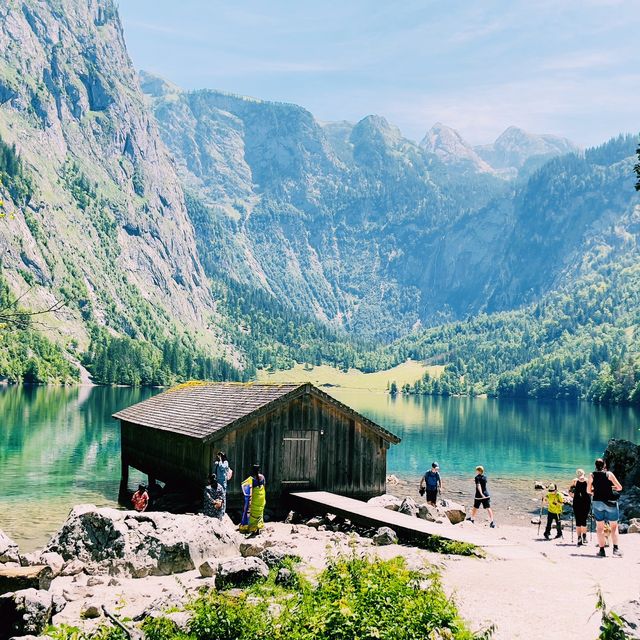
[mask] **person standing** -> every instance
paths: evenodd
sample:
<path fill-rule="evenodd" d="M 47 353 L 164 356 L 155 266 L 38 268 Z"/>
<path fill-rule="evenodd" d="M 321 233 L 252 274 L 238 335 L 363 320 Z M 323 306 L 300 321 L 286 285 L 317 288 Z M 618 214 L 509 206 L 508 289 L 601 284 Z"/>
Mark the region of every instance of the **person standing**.
<path fill-rule="evenodd" d="M 421 480 L 420 485 L 420 495 L 422 495 L 426 492 L 426 499 L 429 504 L 436 505 L 437 496 L 439 491 L 442 492 L 442 481 L 439 472 L 439 467 L 438 463 L 434 461 L 431 466 L 430 470 L 426 471 Z"/>
<path fill-rule="evenodd" d="M 618 492 L 622 490 L 622 486 L 612 472 L 606 470 L 604 460 L 599 458 L 595 460 L 595 470 L 589 475 L 587 491 L 593 498 L 592 509 L 596 524 L 596 528 L 599 550 L 597 555 L 605 558 L 605 521 L 609 522 L 611 531 L 611 539 L 613 546 L 613 556 L 623 556 L 618 546 L 618 523 L 619 517 L 618 498 L 613 492 L 614 490 Z"/>
<path fill-rule="evenodd" d="M 557 488 L 557 484 L 551 483 L 547 489 L 548 493 L 543 499 L 543 504 L 545 501 L 548 505 L 547 522 L 544 533 L 545 539 L 549 540 L 552 524 L 555 520 L 557 532 L 555 538 L 562 538 L 563 536 L 562 532 L 561 517 L 563 509 L 564 498 Z"/>
<path fill-rule="evenodd" d="M 204 515 L 222 520 L 225 514 L 226 500 L 226 496 L 223 486 L 219 484 L 215 475 L 211 474 L 207 485 L 204 489 L 203 500 L 203 511 Z"/>
<path fill-rule="evenodd" d="M 258 534 L 264 526 L 264 510 L 266 503 L 266 482 L 265 477 L 261 474 L 259 465 L 255 464 L 252 468 L 252 474 L 241 484 L 244 497 L 244 506 L 242 518 L 239 527 L 240 532 L 245 533 Z"/>
<path fill-rule="evenodd" d="M 470 521 L 474 523 L 477 511 L 481 506 L 486 510 L 490 520 L 490 527 L 495 528 L 494 518 L 490 503 L 490 495 L 487 488 L 487 478 L 484 472 L 484 467 L 480 465 L 476 467 L 476 475 L 474 479 L 475 485 L 475 496 Z"/>
<path fill-rule="evenodd" d="M 222 451 L 218 451 L 213 466 L 213 471 L 219 484 L 222 485 L 226 495 L 229 480 L 231 480 L 232 475 L 232 471 L 230 468 L 226 454 Z"/>
<path fill-rule="evenodd" d="M 143 484 L 139 484 L 138 490 L 132 495 L 131 501 L 134 507 L 137 512 L 143 512 L 147 509 L 149 502 L 149 495 L 146 486 Z"/>
<path fill-rule="evenodd" d="M 569 487 L 569 491 L 573 498 L 572 504 L 574 513 L 578 540 L 577 545 L 580 546 L 587 543 L 587 520 L 591 505 L 591 498 L 588 492 L 588 483 L 583 469 L 577 469 L 576 476 Z"/>

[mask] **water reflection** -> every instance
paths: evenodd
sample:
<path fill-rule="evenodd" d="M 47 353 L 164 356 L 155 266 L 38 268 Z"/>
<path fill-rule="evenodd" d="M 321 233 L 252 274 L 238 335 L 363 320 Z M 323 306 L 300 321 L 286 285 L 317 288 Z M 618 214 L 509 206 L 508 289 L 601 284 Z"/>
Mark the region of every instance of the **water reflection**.
<path fill-rule="evenodd" d="M 594 458 L 601 455 L 610 437 L 638 440 L 640 411 L 629 407 L 604 407 L 582 402 L 548 402 L 529 400 L 501 400 L 482 398 L 400 397 L 392 398 L 387 395 L 337 389 L 331 389 L 333 395 L 401 437 L 403 442 L 389 450 L 388 467 L 390 473 L 415 475 L 421 473 L 427 464 L 436 459 L 452 475 L 469 475 L 478 463 L 490 467 L 493 475 L 507 476 L 544 477 L 559 472 L 563 475 L 572 474 L 578 465 L 590 470 Z"/>
<path fill-rule="evenodd" d="M 66 516 L 71 505 L 86 502 L 103 505 L 116 503 L 120 466 L 120 439 L 118 426 L 110 415 L 121 408 L 144 399 L 157 391 L 148 389 L 26 386 L 22 387 L 0 387 L 0 526 L 28 549 L 43 543 L 48 535 Z"/>
<path fill-rule="evenodd" d="M 404 476 L 417 476 L 435 458 L 449 478 L 456 475 L 467 477 L 477 464 L 484 464 L 491 472 L 491 476 L 552 477 L 558 480 L 570 476 L 577 465 L 590 468 L 594 457 L 602 452 L 610 436 L 637 440 L 640 413 L 629 408 L 598 407 L 585 403 L 569 403 L 458 398 L 400 397 L 394 399 L 385 394 L 333 388 L 331 394 L 400 436 L 403 443 L 390 448 L 388 462 L 389 472 Z M 110 416 L 116 411 L 155 394 L 158 390 L 122 388 L 0 387 L 0 526 L 28 551 L 42 545 L 65 518 L 71 505 L 86 502 L 102 505 L 114 505 L 117 496 L 120 468 L 120 439 L 118 425 Z M 139 478 L 131 475 L 131 484 Z"/>

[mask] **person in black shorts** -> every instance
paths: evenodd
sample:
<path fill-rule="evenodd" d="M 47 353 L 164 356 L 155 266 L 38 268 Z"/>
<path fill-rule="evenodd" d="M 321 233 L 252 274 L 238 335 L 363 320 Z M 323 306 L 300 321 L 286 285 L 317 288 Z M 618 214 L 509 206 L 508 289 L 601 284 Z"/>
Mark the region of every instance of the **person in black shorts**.
<path fill-rule="evenodd" d="M 439 466 L 437 462 L 433 462 L 430 470 L 426 471 L 421 480 L 419 492 L 423 496 L 426 490 L 426 499 L 429 504 L 436 505 L 438 491 L 442 491 L 442 482 L 439 473 Z"/>
<path fill-rule="evenodd" d="M 573 498 L 572 504 L 574 513 L 578 540 L 577 544 L 580 546 L 587 544 L 587 521 L 589 512 L 591 508 L 591 497 L 587 490 L 588 486 L 588 482 L 583 469 L 577 469 L 576 476 L 569 487 L 569 491 Z"/>
<path fill-rule="evenodd" d="M 481 466 L 477 466 L 476 471 L 477 473 L 474 479 L 475 483 L 475 490 L 474 503 L 470 520 L 473 524 L 478 509 L 481 505 L 486 510 L 490 520 L 490 527 L 495 528 L 494 518 L 490 503 L 490 496 L 487 487 L 487 478 L 484 474 L 484 468 Z"/>

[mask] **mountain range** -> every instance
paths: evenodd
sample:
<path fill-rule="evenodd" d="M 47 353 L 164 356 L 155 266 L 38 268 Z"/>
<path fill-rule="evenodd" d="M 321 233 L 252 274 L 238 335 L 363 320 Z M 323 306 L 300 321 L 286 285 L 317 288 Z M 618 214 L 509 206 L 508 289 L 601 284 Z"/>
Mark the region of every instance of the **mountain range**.
<path fill-rule="evenodd" d="M 71 0 L 25 0 L 0 6 L 0 160 L 0 245 L 7 300 L 21 295 L 20 304 L 35 309 L 65 302 L 42 328 L 69 362 L 91 366 L 98 357 L 108 362 L 107 344 L 122 339 L 149 346 L 145 356 L 169 378 L 176 373 L 176 360 L 216 358 L 205 370 L 234 375 L 265 364 L 277 352 L 296 359 L 312 345 L 321 360 L 330 350 L 325 345 L 380 345 L 442 323 L 522 308 L 585 278 L 593 256 L 613 262 L 638 250 L 638 201 L 632 179 L 636 137 L 625 135 L 585 152 L 563 137 L 532 134 L 511 126 L 490 145 L 472 146 L 456 131 L 438 122 L 417 145 L 381 116 L 370 115 L 357 122 L 320 122 L 305 108 L 208 90 L 186 91 L 154 75 L 133 70 L 116 6 L 112 0 L 92 0 L 81 5 Z M 0 357 L 0 375 L 18 379 L 25 374 L 8 352 Z M 310 332 L 301 340 L 292 327 L 305 325 Z M 271 320 L 250 324 L 267 307 Z"/>

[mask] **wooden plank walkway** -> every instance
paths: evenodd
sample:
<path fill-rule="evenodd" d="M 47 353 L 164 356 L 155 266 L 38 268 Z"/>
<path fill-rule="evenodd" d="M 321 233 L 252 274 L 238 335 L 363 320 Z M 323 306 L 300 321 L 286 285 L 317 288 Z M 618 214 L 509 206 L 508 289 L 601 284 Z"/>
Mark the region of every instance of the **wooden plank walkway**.
<path fill-rule="evenodd" d="M 482 547 L 503 546 L 509 544 L 505 541 L 498 539 L 493 535 L 487 537 L 479 532 L 446 523 L 438 524 L 397 512 L 383 507 L 373 506 L 362 501 L 322 491 L 298 492 L 290 494 L 294 504 L 302 510 L 311 511 L 317 514 L 324 513 L 330 513 L 347 518 L 357 524 L 368 526 L 388 526 L 396 532 L 401 541 L 407 542 L 425 540 L 432 536 L 438 536 L 443 539 L 468 543 Z"/>

